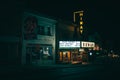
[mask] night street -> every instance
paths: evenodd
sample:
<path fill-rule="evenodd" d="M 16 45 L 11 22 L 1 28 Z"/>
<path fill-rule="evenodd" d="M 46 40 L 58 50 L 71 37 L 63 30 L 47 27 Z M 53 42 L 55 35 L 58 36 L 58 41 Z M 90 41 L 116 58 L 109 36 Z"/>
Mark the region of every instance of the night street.
<path fill-rule="evenodd" d="M 119 75 L 118 77 L 120 70 L 120 69 L 118 69 L 120 65 L 114 64 L 115 65 L 111 64 L 110 64 L 108 65 L 82 65 L 84 66 L 79 65 L 75 66 L 77 65 L 73 65 L 68 67 L 56 67 L 46 68 L 48 67 L 44 68 L 22 68 L 21 70 L 17 70 L 17 69 L 12 72 L 12 71 L 9 73 L 7 73 L 1 74 L 1 79 L 7 80 L 11 79 L 18 80 L 28 79 L 27 80 L 39 79 L 46 80 L 52 79 L 50 80 L 74 80 L 78 79 L 85 80 L 91 79 L 96 80 L 108 80 L 108 79 L 112 80 L 119 79 Z"/>
<path fill-rule="evenodd" d="M 0 80 L 120 80 L 120 36 L 117 34 L 120 34 L 120 6 L 119 2 L 112 0 L 72 0 L 11 0 L 2 0 L 0 7 L 1 12 L 0 15 L 0 54 Z"/>

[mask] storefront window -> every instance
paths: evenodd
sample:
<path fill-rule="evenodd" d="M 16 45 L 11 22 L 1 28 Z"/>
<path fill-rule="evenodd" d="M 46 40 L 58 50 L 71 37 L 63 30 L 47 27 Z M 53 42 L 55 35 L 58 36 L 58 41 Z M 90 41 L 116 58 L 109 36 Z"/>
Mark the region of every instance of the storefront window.
<path fill-rule="evenodd" d="M 33 60 L 37 60 L 40 59 L 40 55 L 39 50 L 36 49 L 38 48 L 32 47 L 32 58 Z"/>
<path fill-rule="evenodd" d="M 69 63 L 71 60 L 71 55 L 70 51 L 62 51 L 64 52 L 60 52 L 59 55 L 59 60 L 64 63 Z"/>
<path fill-rule="evenodd" d="M 77 54 L 75 53 L 72 54 L 72 59 L 73 61 L 77 61 Z"/>
<path fill-rule="evenodd" d="M 53 60 L 53 59 L 52 56 L 53 58 L 52 53 L 52 46 L 46 46 L 42 45 L 42 46 L 39 44 L 31 44 L 27 46 L 26 49 L 26 62 L 29 63 L 39 63 L 44 60 Z"/>
<path fill-rule="evenodd" d="M 43 59 L 46 59 L 51 60 L 52 58 L 52 47 L 44 47 L 43 52 Z"/>

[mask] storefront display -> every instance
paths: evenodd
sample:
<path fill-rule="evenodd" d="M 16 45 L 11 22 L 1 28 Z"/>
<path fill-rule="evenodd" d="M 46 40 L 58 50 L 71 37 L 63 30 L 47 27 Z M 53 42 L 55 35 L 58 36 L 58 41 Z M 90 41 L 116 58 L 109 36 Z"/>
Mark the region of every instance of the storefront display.
<path fill-rule="evenodd" d="M 34 44 L 28 44 L 26 48 L 26 63 L 29 64 L 35 63 L 38 64 L 42 63 L 42 61 L 47 60 L 53 60 L 52 51 L 52 46 L 46 46 L 48 45 L 44 46 L 46 45 Z"/>
<path fill-rule="evenodd" d="M 95 45 L 95 43 L 94 42 L 80 41 L 59 41 L 59 55 L 60 59 L 59 57 L 61 63 L 66 63 L 67 62 L 68 63 L 77 64 L 81 63 L 80 64 L 83 62 L 88 62 L 88 57 L 89 53 L 88 55 L 89 49 L 93 49 Z"/>

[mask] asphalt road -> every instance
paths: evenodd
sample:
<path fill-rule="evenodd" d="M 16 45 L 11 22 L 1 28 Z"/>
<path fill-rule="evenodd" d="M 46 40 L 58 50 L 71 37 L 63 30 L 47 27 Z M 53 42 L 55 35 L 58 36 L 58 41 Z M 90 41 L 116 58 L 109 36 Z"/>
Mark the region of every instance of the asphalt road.
<path fill-rule="evenodd" d="M 17 71 L 5 73 L 3 74 L 1 74 L 0 80 L 119 80 L 120 78 L 119 79 L 120 75 L 119 76 L 120 72 L 120 65 L 118 64 L 111 64 L 107 65 L 96 65 L 82 66 L 68 67 L 58 68 L 60 67 L 56 68 L 47 69 L 49 68 L 44 69 L 46 68 L 43 69 L 39 68 L 35 69 L 34 67 L 34 69 L 30 68 L 29 69 L 25 68 Z"/>

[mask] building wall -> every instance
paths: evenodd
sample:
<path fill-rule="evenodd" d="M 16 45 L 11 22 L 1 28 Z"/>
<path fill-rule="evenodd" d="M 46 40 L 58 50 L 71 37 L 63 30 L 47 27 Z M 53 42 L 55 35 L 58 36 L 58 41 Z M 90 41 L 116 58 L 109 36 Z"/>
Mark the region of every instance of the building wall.
<path fill-rule="evenodd" d="M 22 64 L 26 64 L 27 62 L 26 63 L 27 53 L 27 49 L 28 47 L 31 51 L 32 48 L 33 52 L 34 52 L 34 48 L 33 50 L 32 47 L 39 48 L 38 54 L 40 54 L 38 59 L 36 59 L 34 60 L 35 62 L 35 64 L 49 64 L 48 63 L 50 64 L 55 63 L 55 49 L 56 51 L 55 47 L 56 49 L 55 44 L 56 38 L 55 31 L 56 25 L 56 21 L 52 19 L 50 19 L 46 17 L 42 16 L 38 14 L 36 14 L 29 12 L 24 12 L 23 17 L 22 27 L 23 35 L 22 33 L 23 38 L 22 47 Z M 43 55 L 42 57 L 40 56 L 44 54 L 45 55 L 43 51 L 42 53 L 40 52 L 41 50 L 44 51 L 48 48 L 53 51 L 51 53 L 52 58 L 49 59 L 45 58 L 47 59 L 43 59 Z M 33 61 L 34 58 L 33 57 L 29 57 L 32 61 L 28 61 L 30 62 L 30 64 L 34 64 L 34 63 L 32 63 Z M 33 56 L 33 53 L 29 53 L 29 56 Z M 27 20 L 29 21 L 26 21 Z"/>
<path fill-rule="evenodd" d="M 102 40 L 102 39 L 99 33 L 95 32 L 91 35 L 90 34 L 88 38 L 90 42 L 91 41 L 92 41 L 96 43 L 95 47 L 96 49 L 94 50 L 101 50 L 99 49 L 104 47 Z"/>
<path fill-rule="evenodd" d="M 20 64 L 20 57 L 21 55 L 20 56 L 21 50 L 20 52 L 21 47 L 20 49 L 21 45 L 20 47 L 20 41 L 18 37 L 8 36 L 6 36 L 2 37 L 1 35 L 0 40 L 0 54 L 1 52 L 0 57 L 0 64 L 7 65 L 11 65 Z"/>
<path fill-rule="evenodd" d="M 73 41 L 74 27 L 71 22 L 69 22 L 62 20 L 58 20 L 58 21 L 56 29 L 56 63 L 59 63 L 60 59 L 59 61 L 61 53 L 60 52 L 59 45 L 59 41 Z"/>
<path fill-rule="evenodd" d="M 62 21 L 58 21 L 56 32 L 58 33 L 56 33 L 57 37 L 56 35 L 57 39 L 55 40 L 57 40 L 56 43 L 57 53 L 56 58 L 58 63 L 70 63 L 74 64 L 84 62 L 88 62 L 88 57 L 87 57 L 88 55 L 86 50 L 83 49 L 87 48 L 88 51 L 89 47 L 82 48 L 81 46 L 78 48 L 79 47 L 75 48 L 64 48 L 60 49 L 59 46 L 59 41 L 69 41 L 67 42 L 72 41 L 80 41 L 81 44 L 81 41 L 87 41 L 87 35 L 84 33 L 86 32 L 85 30 L 83 34 L 80 34 L 78 26 L 74 24 L 71 23 L 73 22 Z M 81 47 L 81 52 L 80 50 Z"/>
<path fill-rule="evenodd" d="M 57 40 L 73 40 L 74 29 L 74 25 L 73 27 L 72 23 L 63 21 L 59 21 L 57 25 L 56 33 L 57 31 L 56 35 L 57 33 Z"/>

